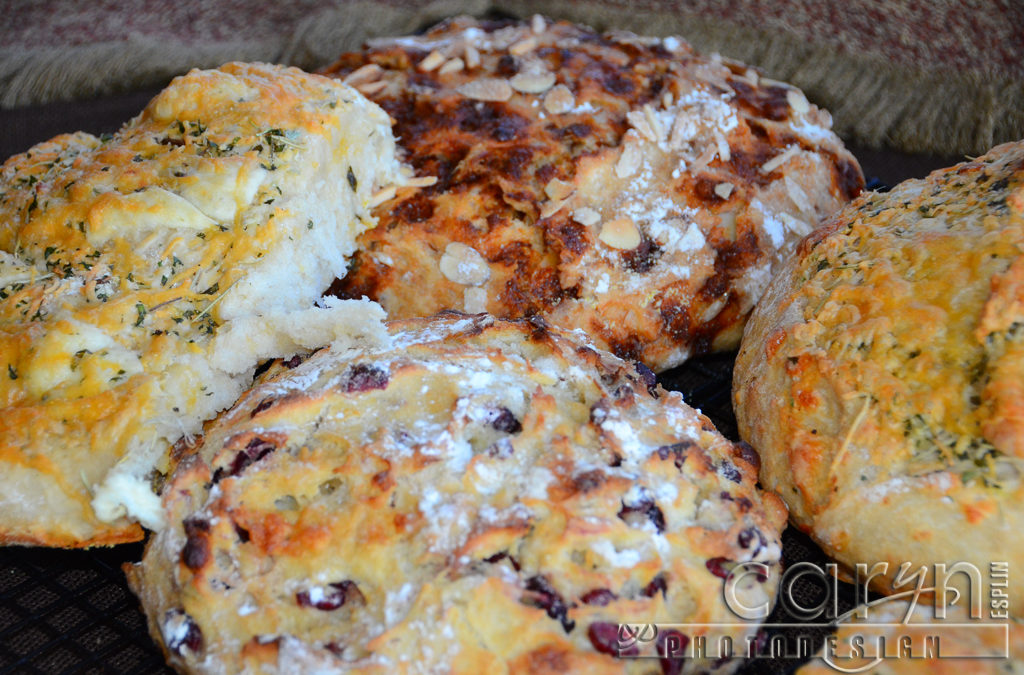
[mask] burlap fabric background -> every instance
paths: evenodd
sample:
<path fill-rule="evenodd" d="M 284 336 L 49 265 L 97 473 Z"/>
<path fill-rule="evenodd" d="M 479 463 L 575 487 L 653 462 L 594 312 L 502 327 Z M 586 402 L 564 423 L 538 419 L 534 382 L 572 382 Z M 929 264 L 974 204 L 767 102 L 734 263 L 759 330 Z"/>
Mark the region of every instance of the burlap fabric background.
<path fill-rule="evenodd" d="M 680 34 L 704 52 L 715 51 L 760 67 L 770 77 L 793 82 L 833 113 L 837 133 L 861 146 L 948 155 L 980 153 L 996 143 L 1024 138 L 1024 2 L 1017 0 L 646 0 L 639 2 L 616 0 L 437 0 L 409 4 L 394 0 L 302 0 L 290 3 L 267 3 L 255 0 L 157 0 L 148 2 L 56 0 L 0 0 L 0 108 L 11 108 L 62 100 L 83 99 L 159 85 L 191 67 L 214 67 L 228 60 L 265 60 L 313 69 L 328 64 L 342 51 L 358 48 L 369 37 L 413 32 L 443 18 L 460 13 L 482 15 L 495 12 L 524 17 L 536 12 L 589 24 L 599 29 L 619 28 L 652 35 Z"/>

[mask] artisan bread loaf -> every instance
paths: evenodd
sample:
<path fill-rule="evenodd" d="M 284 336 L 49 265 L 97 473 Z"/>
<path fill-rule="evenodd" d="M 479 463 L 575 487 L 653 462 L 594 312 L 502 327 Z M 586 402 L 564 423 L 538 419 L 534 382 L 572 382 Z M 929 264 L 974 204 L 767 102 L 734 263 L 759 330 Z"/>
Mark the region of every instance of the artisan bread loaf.
<path fill-rule="evenodd" d="M 762 454 L 761 481 L 787 501 L 793 522 L 810 533 L 826 552 L 847 565 L 885 563 L 888 571 L 875 579 L 879 591 L 890 592 L 903 562 L 934 572 L 935 564 L 971 563 L 987 581 L 990 563 L 1007 563 L 1010 570 L 1024 567 L 1024 410 L 1024 142 L 1002 145 L 980 158 L 898 185 L 890 192 L 865 194 L 809 236 L 771 284 L 748 325 L 735 367 L 733 397 L 740 434 Z M 1010 585 L 1011 609 L 1018 617 L 1024 606 L 1023 591 Z M 962 586 L 964 574 L 953 577 Z"/>
<path fill-rule="evenodd" d="M 168 470 L 167 448 L 179 438 L 201 431 L 201 422 L 232 403 L 250 382 L 257 361 L 340 340 L 351 342 L 383 336 L 380 308 L 360 300 L 313 306 L 355 248 L 355 237 L 374 223 L 369 209 L 374 191 L 401 179 L 387 115 L 351 88 L 333 80 L 278 66 L 234 63 L 212 71 L 194 71 L 173 81 L 142 113 L 109 138 L 79 133 L 57 137 L 5 162 L 0 174 L 0 417 L 0 542 L 70 546 L 113 543 L 142 537 L 135 519 L 152 528 L 161 526 L 151 483 Z"/>
<path fill-rule="evenodd" d="M 344 297 L 378 299 L 393 318 L 429 315 L 445 308 L 512 318 L 541 314 L 554 325 L 586 331 L 602 347 L 659 371 L 679 364 L 693 354 L 736 348 L 747 316 L 773 273 L 803 235 L 860 191 L 863 181 L 858 163 L 830 130 L 830 116 L 792 86 L 761 77 L 756 70 L 716 55 L 701 55 L 681 38 L 646 38 L 623 32 L 601 34 L 585 27 L 536 17 L 532 21 L 498 22 L 456 18 L 418 36 L 378 39 L 361 52 L 345 54 L 326 72 L 353 84 L 392 115 L 399 144 L 421 181 L 436 181 L 417 193 L 398 194 L 374 210 L 383 225 L 362 235 L 350 272 L 334 289 Z"/>
<path fill-rule="evenodd" d="M 655 384 L 652 373 L 597 350 L 579 336 L 548 329 L 542 323 L 450 314 L 389 323 L 389 346 L 320 351 L 301 364 L 291 361 L 240 399 L 237 405 L 212 424 L 197 451 L 182 461 L 162 494 L 167 527 L 152 537 L 141 562 L 128 568 L 129 581 L 144 605 L 152 634 L 177 670 L 192 673 L 289 672 L 649 672 L 652 659 L 616 658 L 640 653 L 617 628 L 626 622 L 696 624 L 673 638 L 677 654 L 700 635 L 713 644 L 726 634 L 739 646 L 757 631 L 757 621 L 738 618 L 735 607 L 771 606 L 779 580 L 781 501 L 755 487 L 756 455 L 719 435 L 707 418 Z M 722 584 L 737 564 L 762 563 L 739 579 L 731 611 Z M 733 668 L 701 659 L 686 666 Z"/>

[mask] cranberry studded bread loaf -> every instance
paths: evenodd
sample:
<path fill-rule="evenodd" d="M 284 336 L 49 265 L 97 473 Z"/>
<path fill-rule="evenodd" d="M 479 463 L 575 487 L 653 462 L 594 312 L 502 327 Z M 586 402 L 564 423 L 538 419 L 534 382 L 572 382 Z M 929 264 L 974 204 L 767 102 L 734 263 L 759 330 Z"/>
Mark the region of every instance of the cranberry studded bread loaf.
<path fill-rule="evenodd" d="M 796 525 L 809 532 L 825 551 L 847 565 L 888 563 L 888 574 L 879 578 L 880 590 L 888 590 L 902 563 L 911 561 L 916 567 L 969 562 L 987 578 L 990 562 L 1007 562 L 1011 570 L 1024 568 L 1024 407 L 1024 142 L 999 146 L 983 157 L 901 184 L 887 194 L 865 194 L 810 235 L 774 280 L 750 319 L 735 368 L 733 396 L 741 436 L 762 453 L 761 482 L 784 497 Z M 1024 608 L 1024 587 L 1010 585 L 1011 611 L 1018 617 Z"/>
<path fill-rule="evenodd" d="M 325 350 L 259 384 L 211 426 L 196 453 L 183 460 L 162 493 L 168 526 L 150 540 L 142 561 L 126 570 L 142 601 L 152 633 L 176 669 L 192 673 L 285 672 L 648 672 L 657 660 L 616 658 L 618 622 L 705 623 L 709 641 L 726 632 L 740 645 L 758 626 L 741 622 L 723 602 L 723 579 L 736 562 L 756 560 L 768 566 L 767 578 L 747 574 L 738 596 L 747 608 L 771 601 L 779 578 L 780 531 L 786 516 L 779 499 L 755 488 L 756 454 L 723 438 L 706 418 L 654 384 L 653 375 L 535 321 L 449 314 L 389 323 L 391 345 L 375 349 Z M 696 662 L 696 666 L 729 672 L 733 665 Z"/>
<path fill-rule="evenodd" d="M 109 139 L 81 133 L 57 137 L 7 161 L 0 170 L 0 373 L 0 542 L 84 547 L 142 538 L 140 528 L 125 518 L 126 510 L 149 527 L 159 527 L 159 503 L 148 483 L 162 471 L 170 443 L 201 430 L 201 422 L 232 403 L 251 380 L 257 360 L 322 346 L 332 340 L 383 337 L 382 310 L 368 302 L 332 302 L 313 308 L 355 247 L 354 237 L 374 222 L 369 210 L 375 190 L 401 179 L 388 116 L 354 90 L 334 80 L 270 65 L 229 64 L 217 70 L 192 72 L 173 81 L 145 110 Z"/>
<path fill-rule="evenodd" d="M 346 80 L 384 108 L 395 120 L 395 135 L 422 182 L 437 181 L 416 194 L 397 195 L 374 210 L 383 226 L 363 234 L 349 274 L 334 289 L 344 297 L 378 299 L 392 317 L 425 316 L 447 308 L 514 318 L 538 314 L 557 326 L 583 329 L 602 347 L 661 371 L 696 353 L 737 347 L 744 322 L 778 264 L 817 223 L 862 190 L 860 166 L 830 130 L 830 115 L 809 103 L 797 88 L 761 78 L 752 68 L 716 56 L 702 57 L 680 38 L 653 39 L 625 33 L 600 34 L 565 22 L 551 23 L 538 16 L 529 22 L 479 22 L 461 17 L 418 36 L 376 40 L 363 52 L 345 54 L 327 73 Z"/>

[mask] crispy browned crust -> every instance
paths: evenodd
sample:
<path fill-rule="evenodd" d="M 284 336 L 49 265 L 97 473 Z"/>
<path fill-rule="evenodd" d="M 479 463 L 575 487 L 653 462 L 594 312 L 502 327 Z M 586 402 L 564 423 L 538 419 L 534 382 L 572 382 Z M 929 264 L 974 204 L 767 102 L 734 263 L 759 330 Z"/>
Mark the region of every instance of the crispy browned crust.
<path fill-rule="evenodd" d="M 734 405 L 741 436 L 762 452 L 761 482 L 787 500 L 792 520 L 844 565 L 888 563 L 888 574 L 880 579 L 879 590 L 893 592 L 890 583 L 904 561 L 927 566 L 967 561 L 986 572 L 991 561 L 1008 561 L 1012 570 L 1024 566 L 1024 480 L 1024 147 L 1024 143 L 1001 145 L 982 157 L 900 185 L 887 194 L 867 193 L 832 218 L 798 247 L 798 252 L 773 280 L 751 318 L 736 363 L 733 387 Z M 1024 612 L 1024 592 L 1010 588 L 1012 613 Z"/>
<path fill-rule="evenodd" d="M 49 547 L 74 548 L 86 548 L 111 546 L 139 541 L 143 539 L 143 529 L 135 523 L 118 528 L 109 528 L 99 535 L 91 535 L 87 537 L 78 537 L 60 532 L 53 532 L 49 531 L 37 533 L 21 531 L 14 533 L 0 533 L 0 545 L 42 546 Z"/>
<path fill-rule="evenodd" d="M 436 317 L 392 322 L 392 346 L 339 353 L 324 350 L 266 379 L 212 425 L 196 454 L 182 459 L 163 494 L 168 527 L 152 536 L 141 564 L 127 569 L 130 584 L 142 600 L 152 633 L 176 669 L 192 673 L 278 672 L 649 673 L 650 659 L 614 659 L 609 641 L 620 621 L 691 623 L 690 638 L 705 632 L 710 643 L 726 632 L 739 645 L 756 632 L 756 622 L 744 622 L 725 607 L 721 577 L 737 562 L 760 561 L 769 574 L 747 577 L 739 592 L 746 607 L 772 601 L 780 575 L 780 529 L 786 518 L 780 499 L 756 488 L 756 454 L 721 437 L 708 419 L 656 385 L 652 375 L 536 320 L 507 321 L 450 313 Z"/>
<path fill-rule="evenodd" d="M 642 360 L 657 371 L 678 364 L 691 354 L 736 347 L 745 319 L 782 254 L 823 217 L 860 192 L 863 182 L 858 164 L 829 129 L 829 118 L 789 85 L 763 79 L 742 64 L 696 54 L 682 39 L 644 39 L 628 33 L 599 34 L 579 26 L 536 19 L 532 22 L 478 22 L 463 18 L 448 21 L 419 37 L 375 41 L 363 52 L 346 54 L 325 72 L 351 82 L 395 118 L 395 133 L 419 176 L 437 176 L 437 183 L 417 192 L 402 192 L 376 209 L 381 226 L 363 235 L 349 274 L 333 287 L 340 296 L 378 299 L 393 317 L 424 316 L 449 307 L 516 318 L 540 313 L 560 327 L 581 328 L 620 357 Z M 446 251 L 449 265 L 465 262 L 479 275 L 444 272 Z M 604 226 L 627 218 L 625 239 Z M 475 250 L 449 249 L 453 241 Z"/>
<path fill-rule="evenodd" d="M 383 331 L 381 308 L 365 303 L 323 312 L 312 309 L 354 247 L 356 233 L 369 225 L 369 204 L 376 187 L 399 179 L 388 115 L 345 85 L 295 69 L 264 64 L 230 63 L 215 70 L 194 70 L 177 78 L 113 136 L 101 139 L 82 132 L 57 136 L 0 164 L 0 450 L 0 539 L 1 543 L 77 547 L 141 540 L 142 528 L 160 527 L 150 516 L 160 502 L 150 489 L 154 476 L 166 472 L 168 448 L 179 438 L 200 432 L 202 422 L 231 404 L 251 381 L 252 371 L 262 358 L 288 355 L 296 342 L 317 347 L 334 338 L 317 329 L 324 314 L 347 319 L 329 324 L 339 330 Z M 359 174 L 359 188 L 345 184 L 347 173 Z"/>

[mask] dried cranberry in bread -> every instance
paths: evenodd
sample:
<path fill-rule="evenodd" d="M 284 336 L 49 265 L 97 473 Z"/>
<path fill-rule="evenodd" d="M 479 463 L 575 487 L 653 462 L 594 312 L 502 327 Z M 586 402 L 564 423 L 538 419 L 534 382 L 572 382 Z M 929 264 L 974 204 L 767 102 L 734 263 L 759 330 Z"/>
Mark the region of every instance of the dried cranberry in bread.
<path fill-rule="evenodd" d="M 1024 335 L 1024 142 L 1001 145 L 982 157 L 900 185 L 887 194 L 868 193 L 831 218 L 805 240 L 772 283 L 749 321 L 734 371 L 734 407 L 742 437 L 762 452 L 762 484 L 780 494 L 790 506 L 792 521 L 811 534 L 826 552 L 847 565 L 887 563 L 888 573 L 877 578 L 879 590 L 892 592 L 892 582 L 905 561 L 932 571 L 935 564 L 973 563 L 987 581 L 990 562 L 1006 562 L 1010 569 L 1024 569 Z M 1011 611 L 1018 617 L 1024 609 L 1024 587 L 1010 585 Z"/>
<path fill-rule="evenodd" d="M 789 85 L 761 78 L 755 70 L 720 57 L 698 55 L 684 40 L 647 38 L 621 32 L 604 34 L 564 22 L 551 23 L 538 16 L 527 22 L 478 22 L 464 17 L 448 21 L 420 36 L 374 40 L 363 52 L 345 54 L 325 72 L 348 81 L 395 118 L 395 134 L 406 157 L 429 188 L 416 192 L 402 190 L 375 210 L 382 226 L 363 235 L 349 274 L 334 289 L 345 297 L 378 299 L 392 317 L 425 316 L 446 308 L 517 318 L 538 313 L 557 326 L 584 329 L 601 347 L 659 370 L 679 364 L 692 354 L 737 347 L 745 319 L 777 266 L 801 236 L 863 188 L 859 165 L 830 130 L 830 116 Z"/>
<path fill-rule="evenodd" d="M 778 499 L 755 488 L 756 457 L 718 434 L 707 419 L 655 384 L 651 374 L 540 323 L 450 314 L 390 323 L 390 346 L 337 352 L 324 350 L 258 385 L 210 427 L 198 453 L 182 461 L 163 493 L 168 527 L 152 536 L 142 561 L 128 570 L 130 582 L 142 600 L 152 632 L 177 670 L 199 673 L 348 671 L 355 672 L 648 672 L 656 660 L 615 658 L 619 621 L 708 624 L 700 631 L 711 640 L 726 632 L 740 645 L 758 629 L 755 622 L 743 623 L 723 602 L 723 578 L 738 561 L 762 561 L 768 578 L 747 574 L 738 595 L 748 608 L 773 599 L 778 580 L 781 526 L 786 518 Z"/>

